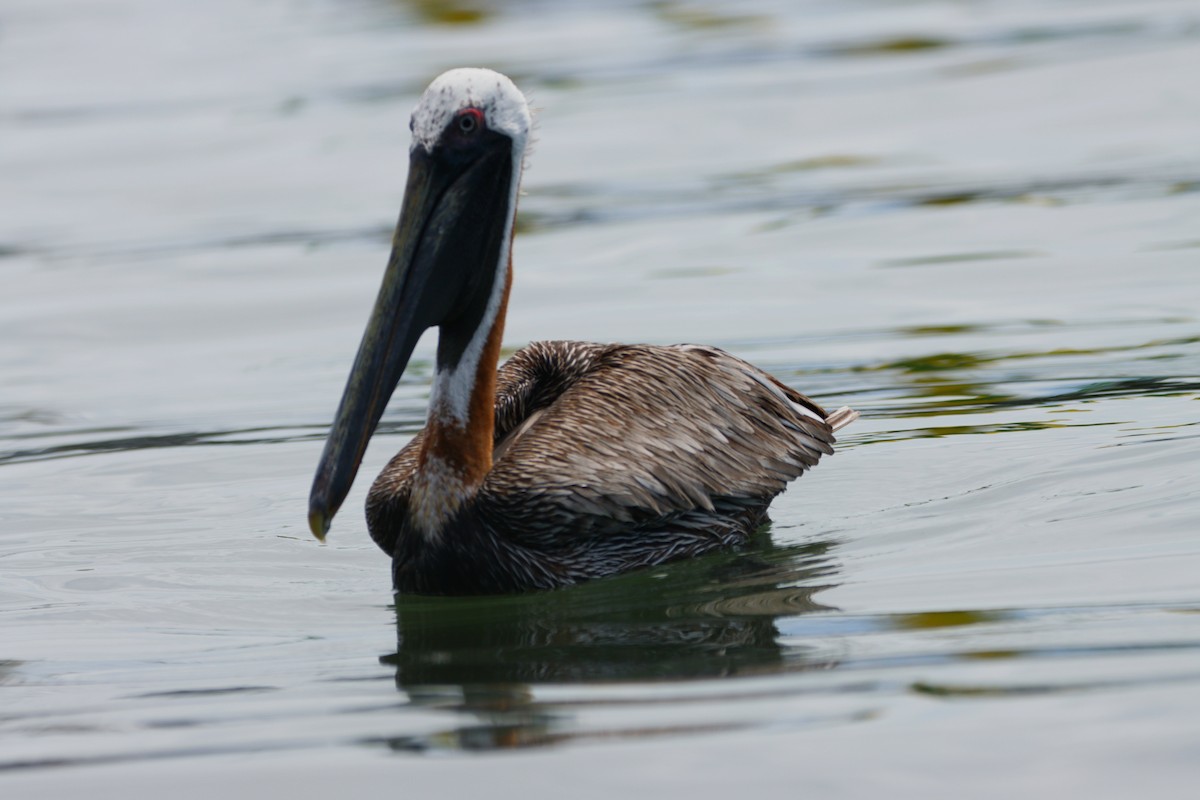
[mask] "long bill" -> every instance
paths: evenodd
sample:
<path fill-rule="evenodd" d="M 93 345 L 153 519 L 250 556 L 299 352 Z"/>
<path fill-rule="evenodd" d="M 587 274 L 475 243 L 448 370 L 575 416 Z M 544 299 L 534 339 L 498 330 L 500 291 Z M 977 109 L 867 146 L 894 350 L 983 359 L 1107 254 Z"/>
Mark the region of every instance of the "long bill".
<path fill-rule="evenodd" d="M 423 331 L 437 324 L 454 298 L 454 281 L 434 280 L 441 241 L 447 234 L 446 216 L 461 211 L 462 191 L 454 191 L 455 175 L 442 169 L 425 153 L 413 151 L 402 209 L 382 285 L 352 368 L 314 478 L 309 501 L 309 525 L 314 535 L 323 541 L 334 516 L 349 492 L 369 441 Z"/>

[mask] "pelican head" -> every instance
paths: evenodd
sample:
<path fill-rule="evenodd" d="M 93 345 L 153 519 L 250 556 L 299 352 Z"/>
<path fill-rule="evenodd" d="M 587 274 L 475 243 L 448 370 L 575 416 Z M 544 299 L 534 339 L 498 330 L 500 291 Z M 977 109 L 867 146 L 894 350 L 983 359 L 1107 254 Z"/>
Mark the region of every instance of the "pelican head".
<path fill-rule="evenodd" d="M 448 423 L 465 424 L 469 401 L 467 385 L 453 376 L 474 372 L 493 327 L 502 323 L 517 193 L 531 121 L 526 100 L 510 79 L 489 69 L 453 69 L 436 78 L 423 93 L 411 117 L 410 165 L 403 204 L 383 282 L 321 458 L 310 495 L 309 524 L 315 536 L 322 540 L 351 486 L 369 441 L 423 331 L 439 327 L 435 404 Z"/>

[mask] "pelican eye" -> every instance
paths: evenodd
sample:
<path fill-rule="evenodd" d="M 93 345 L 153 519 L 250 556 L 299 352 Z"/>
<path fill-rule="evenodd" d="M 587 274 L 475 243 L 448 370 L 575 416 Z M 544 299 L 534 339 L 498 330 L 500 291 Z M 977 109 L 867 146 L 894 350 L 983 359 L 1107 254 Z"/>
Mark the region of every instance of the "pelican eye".
<path fill-rule="evenodd" d="M 457 116 L 457 126 L 459 131 L 464 134 L 471 134 L 475 132 L 483 126 L 483 115 L 478 109 L 472 108 L 468 108 L 461 111 Z"/>

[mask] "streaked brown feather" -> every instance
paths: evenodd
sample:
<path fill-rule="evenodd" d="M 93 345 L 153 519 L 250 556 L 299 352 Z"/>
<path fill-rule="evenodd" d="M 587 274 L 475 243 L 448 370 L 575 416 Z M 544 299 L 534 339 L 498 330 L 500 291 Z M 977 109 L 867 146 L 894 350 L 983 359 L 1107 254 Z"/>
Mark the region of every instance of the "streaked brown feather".
<path fill-rule="evenodd" d="M 770 500 L 832 449 L 834 431 L 858 416 L 847 408 L 829 415 L 819 405 L 751 365 L 718 349 L 698 346 L 611 345 L 561 341 L 534 343 L 513 355 L 498 371 L 495 407 L 495 460 L 477 493 L 453 521 L 447 534 L 434 540 L 407 526 L 406 505 L 424 434 L 420 432 L 387 466 L 370 491 L 367 504 L 369 528 L 378 545 L 394 557 L 398 591 L 483 592 L 549 588 L 696 554 L 742 541 L 761 521 Z"/>

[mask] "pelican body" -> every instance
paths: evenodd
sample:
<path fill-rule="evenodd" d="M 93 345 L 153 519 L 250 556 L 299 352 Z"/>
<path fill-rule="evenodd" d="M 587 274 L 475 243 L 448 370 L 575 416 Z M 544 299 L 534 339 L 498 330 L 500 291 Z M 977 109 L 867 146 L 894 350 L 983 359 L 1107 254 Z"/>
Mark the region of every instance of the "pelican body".
<path fill-rule="evenodd" d="M 386 273 L 315 476 L 309 507 L 310 528 L 322 540 L 350 488 L 366 446 L 423 330 L 439 328 L 436 364 L 426 427 L 389 462 L 368 493 L 366 508 L 371 537 L 392 558 L 395 591 L 424 594 L 491 594 L 555 588 L 740 544 L 763 522 L 770 500 L 832 449 L 835 431 L 858 416 L 847 407 L 832 413 L 759 369 L 716 348 L 694 345 L 661 346 L 538 341 L 497 367 L 511 278 L 511 248 L 519 184 L 530 127 L 528 104 L 509 78 L 486 69 L 455 69 L 441 75 L 425 90 L 413 114 L 409 177 Z"/>

